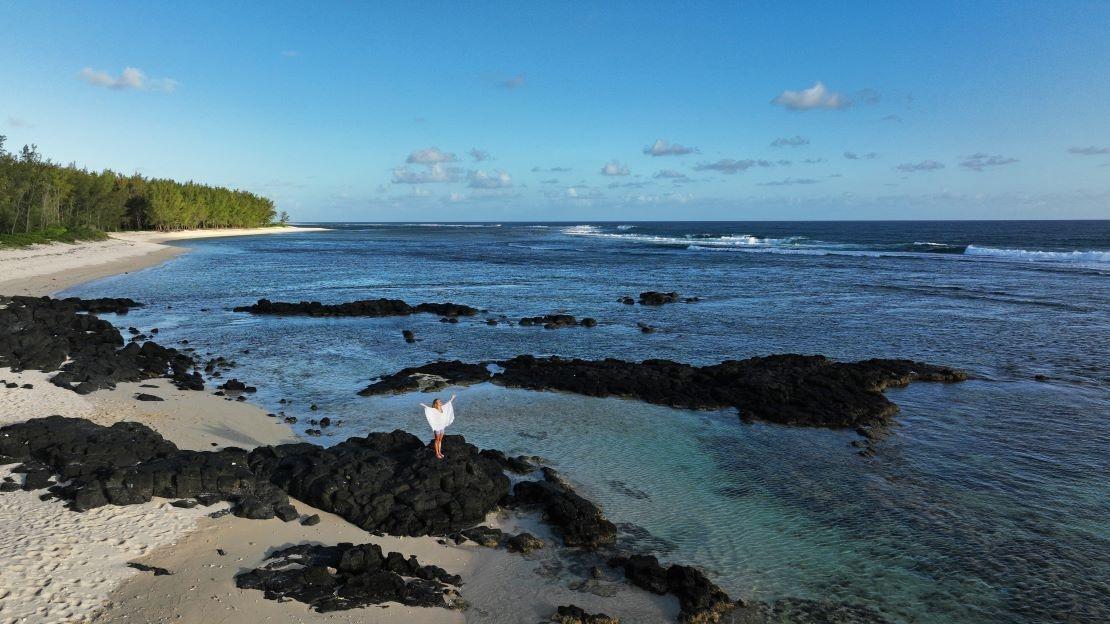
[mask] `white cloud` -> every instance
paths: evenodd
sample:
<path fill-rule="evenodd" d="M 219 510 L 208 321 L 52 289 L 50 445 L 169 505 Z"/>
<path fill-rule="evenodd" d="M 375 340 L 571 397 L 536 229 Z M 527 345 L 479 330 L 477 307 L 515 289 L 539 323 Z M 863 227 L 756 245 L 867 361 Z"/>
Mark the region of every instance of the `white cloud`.
<path fill-rule="evenodd" d="M 766 160 L 760 160 L 746 159 L 742 160 L 726 159 L 722 159 L 712 163 L 700 163 L 693 168 L 698 171 L 717 171 L 731 175 L 739 172 L 743 172 L 754 167 L 770 167 L 774 164 Z"/>
<path fill-rule="evenodd" d="M 782 106 L 790 110 L 801 111 L 819 109 L 831 109 L 835 110 L 847 108 L 851 105 L 851 101 L 840 94 L 831 91 L 821 82 L 816 82 L 813 87 L 799 91 L 793 91 L 787 90 L 772 100 L 773 104 Z"/>
<path fill-rule="evenodd" d="M 607 176 L 626 176 L 630 174 L 629 168 L 615 160 L 613 160 L 603 166 L 600 171 L 601 174 Z"/>
<path fill-rule="evenodd" d="M 810 139 L 797 135 L 793 137 L 781 137 L 774 140 L 770 145 L 773 147 L 782 147 L 786 146 L 791 147 L 798 147 L 810 144 Z"/>
<path fill-rule="evenodd" d="M 945 168 L 945 164 L 932 160 L 927 160 L 916 163 L 905 163 L 901 164 L 896 167 L 897 170 L 909 173 L 918 172 L 924 172 L 933 171 Z"/>
<path fill-rule="evenodd" d="M 846 159 L 854 160 L 865 159 L 869 160 L 877 158 L 878 154 L 874 152 L 869 152 L 861 154 L 849 151 L 845 151 L 842 156 Z"/>
<path fill-rule="evenodd" d="M 482 162 L 490 159 L 490 155 L 488 151 L 477 148 L 471 148 L 467 153 L 477 162 Z"/>
<path fill-rule="evenodd" d="M 15 128 L 33 128 L 34 126 L 32 123 L 22 118 L 17 117 L 13 116 L 9 116 L 6 120 L 6 124 L 10 127 Z"/>
<path fill-rule="evenodd" d="M 457 182 L 461 179 L 462 171 L 454 167 L 446 167 L 441 163 L 436 163 L 429 166 L 424 170 L 414 170 L 403 166 L 392 169 L 392 184 L 410 184 L 443 183 Z"/>
<path fill-rule="evenodd" d="M 425 149 L 414 151 L 406 158 L 406 163 L 430 165 L 441 163 L 456 162 L 457 158 L 455 154 L 444 152 L 435 147 L 430 147 Z"/>
<path fill-rule="evenodd" d="M 506 172 L 495 170 L 488 173 L 481 170 L 471 171 L 468 175 L 468 185 L 470 188 L 485 189 L 494 189 L 509 188 L 513 186 L 511 176 Z"/>
<path fill-rule="evenodd" d="M 809 159 L 805 159 L 801 162 L 808 164 L 815 164 L 825 162 L 825 158 L 807 158 Z"/>
<path fill-rule="evenodd" d="M 525 75 L 521 73 L 502 81 L 499 84 L 503 87 L 511 90 L 519 88 L 525 85 Z"/>
<path fill-rule="evenodd" d="M 1110 147 L 1104 147 L 1088 146 L 1086 147 L 1072 147 L 1067 150 L 1069 153 L 1079 155 L 1105 155 L 1110 154 Z"/>
<path fill-rule="evenodd" d="M 893 114 L 889 114 L 881 118 L 881 121 L 884 121 L 898 123 L 902 122 L 904 120 L 899 115 Z"/>
<path fill-rule="evenodd" d="M 961 162 L 960 166 L 967 169 L 980 172 L 989 167 L 995 167 L 1019 162 L 1018 159 L 1006 157 L 999 155 L 991 155 L 980 152 L 971 155 Z"/>
<path fill-rule="evenodd" d="M 170 92 L 174 91 L 180 83 L 169 78 L 150 79 L 141 70 L 131 67 L 126 67 L 117 78 L 105 72 L 86 67 L 80 72 L 78 77 L 89 84 L 116 90 L 136 90 Z"/>
<path fill-rule="evenodd" d="M 553 167 L 546 169 L 536 166 L 531 169 L 532 172 L 544 172 L 559 173 L 568 172 L 572 170 L 567 167 Z"/>
<path fill-rule="evenodd" d="M 697 152 L 696 148 L 684 146 L 677 143 L 672 144 L 668 141 L 664 139 L 657 139 L 652 145 L 644 148 L 642 153 L 655 157 L 673 155 L 684 155 Z"/>

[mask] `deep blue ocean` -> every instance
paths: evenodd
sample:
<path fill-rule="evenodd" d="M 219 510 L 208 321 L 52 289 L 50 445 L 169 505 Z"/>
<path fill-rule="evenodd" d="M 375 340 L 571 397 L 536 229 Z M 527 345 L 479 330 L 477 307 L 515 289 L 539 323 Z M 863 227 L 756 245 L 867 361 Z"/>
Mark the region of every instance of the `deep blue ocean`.
<path fill-rule="evenodd" d="M 734 412 L 689 412 L 627 401 L 477 386 L 459 390 L 455 432 L 484 447 L 544 457 L 603 507 L 628 540 L 666 560 L 697 564 L 734 595 L 761 600 L 793 597 L 864 604 L 899 622 L 1110 622 L 1110 221 L 1035 222 L 325 224 L 333 231 L 180 242 L 193 251 L 163 265 L 72 288 L 66 295 L 132 297 L 150 305 L 111 320 L 123 326 L 157 327 L 162 345 L 189 339 L 190 346 L 238 361 L 234 376 L 260 387 L 254 401 L 274 413 L 286 397 L 302 431 L 315 416 L 344 421 L 323 444 L 370 430 L 401 428 L 427 435 L 417 395 L 365 399 L 355 393 L 377 376 L 437 359 L 487 360 L 525 353 L 632 359 L 665 358 L 700 364 L 774 353 L 818 353 L 841 359 L 902 357 L 965 368 L 975 379 L 959 384 L 918 384 L 886 393 L 902 409 L 893 432 L 869 459 L 856 454 L 854 433 L 741 423 Z M 274 318 L 229 311 L 262 298 L 334 302 L 389 296 L 414 303 L 452 301 L 489 310 L 489 314 L 447 325 L 432 315 L 373 319 Z M 558 312 L 595 317 L 597 328 L 546 329 L 484 323 L 487 316 L 516 318 Z M 677 291 L 702 302 L 654 307 L 621 305 L 616 298 L 647 290 Z M 400 330 L 413 329 L 420 342 L 405 344 Z M 639 332 L 640 321 L 659 328 L 653 335 Z"/>

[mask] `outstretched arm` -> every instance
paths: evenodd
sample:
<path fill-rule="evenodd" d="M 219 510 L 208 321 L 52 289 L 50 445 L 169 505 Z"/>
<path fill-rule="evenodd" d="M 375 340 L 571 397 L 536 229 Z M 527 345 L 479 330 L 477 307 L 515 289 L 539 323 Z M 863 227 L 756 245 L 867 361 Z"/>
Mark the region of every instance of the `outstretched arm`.
<path fill-rule="evenodd" d="M 429 408 L 431 407 L 425 404 L 421 403 L 420 404 L 421 406 L 425 408 Z"/>
<path fill-rule="evenodd" d="M 454 401 L 456 397 L 457 396 L 453 394 L 449 400 L 448 403 L 450 403 Z"/>

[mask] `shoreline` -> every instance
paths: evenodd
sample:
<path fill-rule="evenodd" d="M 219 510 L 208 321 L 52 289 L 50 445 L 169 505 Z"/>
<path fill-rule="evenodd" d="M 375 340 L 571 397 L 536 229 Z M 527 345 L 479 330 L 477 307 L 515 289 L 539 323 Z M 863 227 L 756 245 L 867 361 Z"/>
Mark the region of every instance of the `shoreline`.
<path fill-rule="evenodd" d="M 263 235 L 323 231 L 328 228 L 277 226 L 262 228 L 243 228 L 188 230 L 169 232 L 143 231 L 109 233 L 109 240 L 49 244 L 0 250 L 0 294 L 37 296 L 50 295 L 76 285 L 102 278 L 155 266 L 186 252 L 187 248 L 166 244 L 175 241 L 210 238 Z"/>
<path fill-rule="evenodd" d="M 59 500 L 41 500 L 37 491 L 15 491 L 0 509 L 0 522 L 19 528 L 0 541 L 0 621 L 36 619 L 73 622 L 231 622 L 243 619 L 306 622 L 408 622 L 426 624 L 547 619 L 558 605 L 572 603 L 597 612 L 618 608 L 634 621 L 673 620 L 678 610 L 675 598 L 655 596 L 612 578 L 601 584 L 603 591 L 569 589 L 569 556 L 546 526 L 535 517 L 496 510 L 485 519 L 488 526 L 527 529 L 550 545 L 528 557 L 467 542 L 459 545 L 433 537 L 400 537 L 370 534 L 342 518 L 291 498 L 300 515 L 319 514 L 321 522 L 314 526 L 276 520 L 251 520 L 228 515 L 212 519 L 209 514 L 227 509 L 228 503 L 182 510 L 161 497 L 139 505 L 101 507 L 85 513 L 69 512 Z M 214 379 L 203 392 L 179 390 L 166 378 L 120 384 L 82 396 L 49 383 L 55 372 L 0 370 L 0 378 L 14 385 L 0 384 L 0 425 L 58 414 L 106 425 L 126 421 L 146 424 L 182 449 L 210 451 L 226 447 L 248 448 L 302 441 L 288 424 L 268 416 L 263 407 L 214 395 Z M 373 543 L 463 576 L 462 595 L 471 606 L 466 611 L 413 607 L 391 603 L 321 614 L 298 602 L 266 600 L 261 592 L 236 588 L 234 578 L 240 571 L 262 566 L 270 552 L 295 543 L 333 544 L 338 542 Z M 164 244 L 172 240 L 318 230 L 324 228 L 265 228 L 254 230 L 113 234 L 111 240 L 70 245 L 62 243 L 0 252 L 0 294 L 46 296 L 83 282 L 156 265 L 189 250 Z M 128 566 L 134 562 L 165 568 L 172 574 L 158 576 Z M 10 473 L 11 465 L 0 467 L 0 475 L 21 484 L 22 475 Z M 138 393 L 155 394 L 163 401 L 139 401 Z"/>

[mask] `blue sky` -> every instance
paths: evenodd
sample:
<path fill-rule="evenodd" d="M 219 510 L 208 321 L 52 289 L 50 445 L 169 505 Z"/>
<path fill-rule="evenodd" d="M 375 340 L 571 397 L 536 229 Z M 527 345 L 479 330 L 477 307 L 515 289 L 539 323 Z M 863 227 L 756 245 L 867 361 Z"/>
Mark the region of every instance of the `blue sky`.
<path fill-rule="evenodd" d="M 8 2 L 0 6 L 0 130 L 14 146 L 32 142 L 56 161 L 241 187 L 270 196 L 297 220 L 469 220 L 1110 218 L 1110 2 L 804 3 L 528 3 L 264 4 Z"/>

